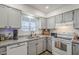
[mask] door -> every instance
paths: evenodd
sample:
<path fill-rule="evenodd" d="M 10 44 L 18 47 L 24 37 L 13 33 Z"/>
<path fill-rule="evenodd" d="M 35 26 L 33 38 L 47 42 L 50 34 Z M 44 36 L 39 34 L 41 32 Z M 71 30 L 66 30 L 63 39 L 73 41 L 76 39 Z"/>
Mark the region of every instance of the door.
<path fill-rule="evenodd" d="M 46 51 L 46 40 L 47 39 L 43 38 L 43 51 Z"/>
<path fill-rule="evenodd" d="M 9 11 L 8 16 L 8 26 L 12 28 L 20 28 L 21 26 L 21 11 L 17 10 L 13 8 L 8 8 L 8 13 Z"/>
<path fill-rule="evenodd" d="M 47 24 L 46 25 L 47 20 L 45 18 L 41 18 L 41 28 L 44 29 L 48 26 L 46 26 Z"/>
<path fill-rule="evenodd" d="M 8 21 L 7 17 L 7 13 L 8 15 L 7 11 L 7 7 L 6 7 L 2 5 L 0 5 L 0 28 L 6 28 L 7 26 L 7 19 Z"/>
<path fill-rule="evenodd" d="M 27 43 L 26 42 L 24 43 L 20 43 L 12 45 L 7 47 L 7 55 L 27 55 Z"/>
<path fill-rule="evenodd" d="M 73 24 L 74 28 L 79 28 L 79 9 L 75 9 L 77 10 L 74 10 L 74 26 Z"/>
<path fill-rule="evenodd" d="M 47 45 L 47 47 L 48 51 L 52 52 L 52 39 L 48 39 L 47 42 L 48 47 Z"/>
<path fill-rule="evenodd" d="M 37 48 L 36 51 L 37 49 L 37 54 L 39 54 L 43 52 L 43 39 L 39 39 L 38 41 L 37 39 Z"/>
<path fill-rule="evenodd" d="M 36 40 L 32 41 L 29 41 L 28 44 L 28 55 L 36 55 Z"/>
<path fill-rule="evenodd" d="M 73 11 L 71 11 L 63 13 L 63 22 L 71 22 L 73 19 Z"/>

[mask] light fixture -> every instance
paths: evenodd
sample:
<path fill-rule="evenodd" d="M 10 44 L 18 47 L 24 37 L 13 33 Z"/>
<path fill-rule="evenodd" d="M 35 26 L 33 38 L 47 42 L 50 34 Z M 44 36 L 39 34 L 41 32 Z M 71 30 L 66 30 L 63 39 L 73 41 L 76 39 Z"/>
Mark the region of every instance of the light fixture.
<path fill-rule="evenodd" d="M 44 7 L 47 9 L 50 7 L 48 6 Z"/>

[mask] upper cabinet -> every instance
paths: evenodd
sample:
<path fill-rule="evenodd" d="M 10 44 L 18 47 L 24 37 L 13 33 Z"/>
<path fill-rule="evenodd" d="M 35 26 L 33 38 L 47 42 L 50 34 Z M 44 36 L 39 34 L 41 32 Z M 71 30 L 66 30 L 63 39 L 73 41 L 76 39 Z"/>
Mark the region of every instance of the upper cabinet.
<path fill-rule="evenodd" d="M 56 24 L 62 23 L 62 14 L 57 15 L 55 16 Z"/>
<path fill-rule="evenodd" d="M 73 11 L 71 11 L 63 13 L 63 17 L 61 18 L 63 18 L 63 22 L 71 22 L 73 19 Z"/>
<path fill-rule="evenodd" d="M 75 9 L 77 10 L 74 10 L 74 26 L 73 24 L 74 28 L 79 28 L 79 9 Z"/>
<path fill-rule="evenodd" d="M 21 11 L 11 8 L 8 8 L 8 23 L 9 27 L 14 28 L 20 28 L 21 22 Z"/>
<path fill-rule="evenodd" d="M 21 21 L 21 11 L 17 10 L 13 8 L 8 7 L 3 5 L 0 5 L 0 28 L 20 28 L 21 24 L 20 25 Z"/>
<path fill-rule="evenodd" d="M 8 23 L 7 18 L 8 20 L 7 13 L 8 15 L 7 11 L 7 7 L 0 5 L 0 28 L 4 28 L 7 27 L 7 23 L 8 25 L 7 21 Z"/>
<path fill-rule="evenodd" d="M 47 26 L 46 27 L 47 23 L 46 25 L 47 21 L 45 18 L 39 18 L 39 24 L 40 22 L 39 28 L 41 29 L 45 29 Z"/>
<path fill-rule="evenodd" d="M 54 29 L 55 27 L 55 23 L 56 25 L 55 21 L 55 17 L 51 17 L 47 19 L 47 28 L 50 29 Z"/>

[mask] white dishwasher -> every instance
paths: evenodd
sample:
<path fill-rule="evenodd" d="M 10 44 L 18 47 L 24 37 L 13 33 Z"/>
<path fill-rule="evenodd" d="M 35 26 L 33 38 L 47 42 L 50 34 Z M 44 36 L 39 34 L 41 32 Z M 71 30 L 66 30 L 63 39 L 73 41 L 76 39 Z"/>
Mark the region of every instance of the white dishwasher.
<path fill-rule="evenodd" d="M 7 47 L 7 55 L 27 55 L 27 42 L 22 42 L 24 43 L 19 43 L 8 46 Z"/>

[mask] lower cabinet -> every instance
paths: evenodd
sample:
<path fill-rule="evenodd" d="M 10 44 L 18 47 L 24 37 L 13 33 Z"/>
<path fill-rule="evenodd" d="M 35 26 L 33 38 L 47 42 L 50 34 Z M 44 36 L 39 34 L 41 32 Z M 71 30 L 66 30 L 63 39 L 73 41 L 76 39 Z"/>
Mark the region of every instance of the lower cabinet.
<path fill-rule="evenodd" d="M 18 43 L 13 45 L 7 46 L 7 55 L 27 55 L 27 42 L 23 42 L 25 43 Z"/>
<path fill-rule="evenodd" d="M 43 39 L 39 39 L 38 41 L 37 39 L 37 46 L 36 44 L 37 50 L 37 54 L 39 54 L 43 52 Z"/>
<path fill-rule="evenodd" d="M 32 41 L 27 42 L 27 47 L 28 45 L 27 52 L 28 50 L 27 54 L 30 55 L 36 55 L 36 40 Z"/>
<path fill-rule="evenodd" d="M 44 47 L 45 43 L 44 45 L 44 39 L 38 39 L 40 40 L 29 41 L 27 45 L 28 45 L 28 48 L 27 52 L 28 50 L 28 55 L 37 55 L 41 53 L 45 50 L 46 50 Z"/>
<path fill-rule="evenodd" d="M 47 39 L 47 50 L 51 52 L 52 52 L 52 39 L 50 38 L 51 39 Z"/>
<path fill-rule="evenodd" d="M 43 41 L 43 51 L 46 51 L 46 38 L 44 38 Z"/>

